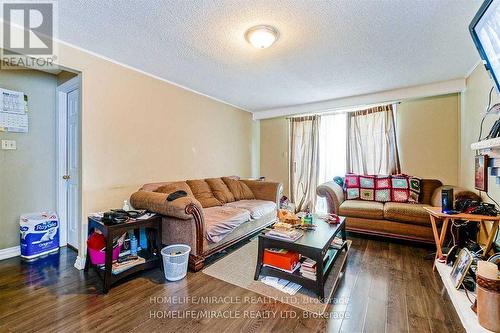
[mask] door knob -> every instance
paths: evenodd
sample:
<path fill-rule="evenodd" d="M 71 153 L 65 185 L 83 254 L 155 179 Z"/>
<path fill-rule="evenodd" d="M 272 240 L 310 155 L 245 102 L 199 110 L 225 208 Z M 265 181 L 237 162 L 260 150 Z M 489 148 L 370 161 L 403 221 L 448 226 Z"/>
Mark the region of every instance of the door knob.
<path fill-rule="evenodd" d="M 65 175 L 62 177 L 65 181 L 66 180 L 70 179 L 70 175 Z"/>

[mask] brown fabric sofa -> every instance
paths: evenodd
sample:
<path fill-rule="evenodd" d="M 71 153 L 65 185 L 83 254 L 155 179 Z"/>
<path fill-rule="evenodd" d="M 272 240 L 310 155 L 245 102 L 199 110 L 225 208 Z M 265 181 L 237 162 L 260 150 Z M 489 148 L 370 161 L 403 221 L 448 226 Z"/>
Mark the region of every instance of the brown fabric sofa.
<path fill-rule="evenodd" d="M 364 234 L 378 235 L 391 238 L 404 239 L 427 243 L 434 243 L 433 236 L 429 214 L 422 208 L 428 206 L 441 206 L 441 191 L 443 186 L 441 181 L 432 179 L 422 179 L 419 203 L 404 203 L 390 202 L 384 203 L 360 200 L 345 200 L 343 188 L 333 181 L 322 184 L 317 189 L 317 194 L 327 200 L 328 213 L 334 213 L 346 217 L 346 227 L 348 231 Z M 474 193 L 462 188 L 454 187 L 454 196 L 469 197 L 476 200 L 480 200 L 479 196 Z"/>
<path fill-rule="evenodd" d="M 145 209 L 162 215 L 162 243 L 166 245 L 181 243 L 190 245 L 192 249 L 189 260 L 189 268 L 198 272 L 203 266 L 206 258 L 249 236 L 274 223 L 276 219 L 276 213 L 282 193 L 283 187 L 281 183 L 249 180 L 239 180 L 227 177 L 196 180 L 154 183 L 145 184 L 141 189 L 131 195 L 130 202 L 135 209 Z M 185 190 L 189 195 L 170 202 L 166 200 L 168 195 L 178 190 Z"/>

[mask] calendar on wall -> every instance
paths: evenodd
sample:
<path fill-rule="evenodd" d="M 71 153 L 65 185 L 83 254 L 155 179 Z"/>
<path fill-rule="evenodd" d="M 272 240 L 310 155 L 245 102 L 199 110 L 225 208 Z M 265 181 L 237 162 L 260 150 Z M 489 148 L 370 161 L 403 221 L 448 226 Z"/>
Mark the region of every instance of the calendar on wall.
<path fill-rule="evenodd" d="M 12 132 L 24 133 L 28 132 L 29 127 L 28 120 L 27 96 L 22 92 L 14 91 L 0 88 L 0 130 Z"/>

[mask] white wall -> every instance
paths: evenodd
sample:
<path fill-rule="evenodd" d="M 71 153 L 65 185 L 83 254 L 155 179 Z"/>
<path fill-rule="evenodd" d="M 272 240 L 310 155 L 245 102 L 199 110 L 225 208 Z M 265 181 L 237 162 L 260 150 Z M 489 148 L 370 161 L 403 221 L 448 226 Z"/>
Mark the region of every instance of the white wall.
<path fill-rule="evenodd" d="M 477 142 L 479 136 L 481 119 L 485 112 L 488 104 L 488 98 L 489 92 L 493 85 L 493 81 L 489 78 L 488 74 L 482 65 L 479 65 L 466 80 L 466 89 L 462 94 L 461 105 L 461 126 L 460 175 L 460 185 L 467 188 L 474 189 L 474 163 L 475 151 L 470 149 L 471 143 Z M 496 182 L 496 177 L 488 176 L 488 194 L 495 200 L 500 203 L 500 186 Z M 495 120 L 499 118 L 499 115 L 490 115 L 484 120 L 482 138 L 487 135 Z M 495 91 L 493 91 L 492 105 L 496 103 L 500 102 L 500 95 Z M 492 202 L 483 192 L 482 196 L 484 201 Z M 480 236 L 484 241 L 484 233 Z"/>
<path fill-rule="evenodd" d="M 461 134 L 460 185 L 472 189 L 474 188 L 474 161 L 475 151 L 470 149 L 470 144 L 478 141 L 481 119 L 486 110 L 489 92 L 493 85 L 493 81 L 489 77 L 483 65 L 477 67 L 467 79 L 467 85 L 466 89 L 462 95 L 461 122 Z M 500 185 L 497 185 L 495 177 L 489 176 L 489 193 L 495 200 L 500 202 Z M 482 138 L 487 135 L 494 122 L 498 119 L 499 115 L 490 115 L 484 120 Z M 492 100 L 492 104 L 500 102 L 500 95 L 495 91 L 493 91 Z M 489 200 L 486 196 L 482 195 L 484 200 Z"/>

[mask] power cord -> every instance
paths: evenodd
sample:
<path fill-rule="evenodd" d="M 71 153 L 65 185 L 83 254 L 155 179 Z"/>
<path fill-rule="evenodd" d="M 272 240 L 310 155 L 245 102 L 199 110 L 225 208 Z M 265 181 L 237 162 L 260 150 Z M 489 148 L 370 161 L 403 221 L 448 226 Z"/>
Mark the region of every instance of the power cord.
<path fill-rule="evenodd" d="M 487 191 L 485 191 L 484 192 L 489 199 L 495 203 L 497 209 L 500 208 L 500 206 L 496 200 L 491 197 Z M 494 247 L 495 246 L 494 243 L 495 245 L 498 239 L 498 237 L 500 233 L 500 231 L 496 233 L 495 238 L 493 242 Z M 480 195 L 483 191 L 480 191 L 479 191 Z"/>
<path fill-rule="evenodd" d="M 500 206 L 497 201 L 492 198 L 489 194 L 490 193 L 486 192 L 485 193 L 489 199 L 493 201 L 497 207 L 498 209 Z"/>
<path fill-rule="evenodd" d="M 488 105 L 486 109 L 486 113 L 483 116 L 480 125 L 480 131 L 478 141 L 481 141 L 483 126 L 484 121 L 487 115 L 489 114 L 491 105 L 492 97 L 492 93 L 494 89 L 494 87 L 493 86 L 490 90 L 489 94 Z"/>

